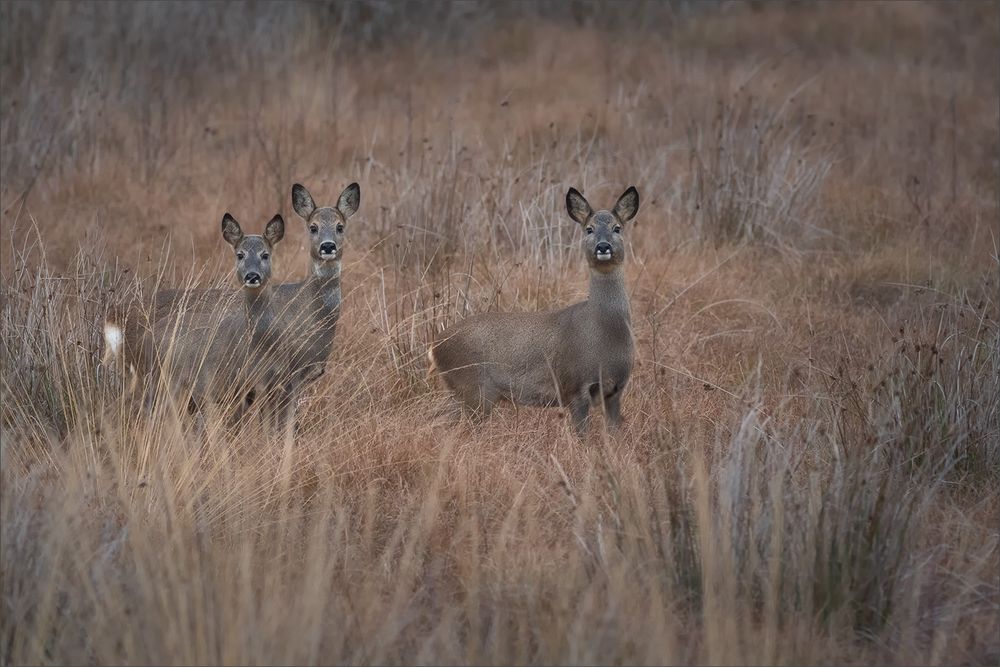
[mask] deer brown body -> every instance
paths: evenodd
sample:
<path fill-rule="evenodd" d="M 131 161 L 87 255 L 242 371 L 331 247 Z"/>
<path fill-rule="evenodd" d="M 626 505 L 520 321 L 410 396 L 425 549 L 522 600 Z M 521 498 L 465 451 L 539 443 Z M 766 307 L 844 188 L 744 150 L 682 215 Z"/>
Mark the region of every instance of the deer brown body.
<path fill-rule="evenodd" d="M 325 371 L 325 365 L 333 347 L 342 300 L 341 283 L 341 265 L 348 219 L 356 213 L 360 205 L 360 189 L 357 183 L 352 183 L 342 192 L 335 207 L 318 207 L 304 186 L 295 183 L 292 190 L 293 209 L 305 221 L 309 236 L 311 268 L 309 277 L 303 281 L 278 285 L 274 288 L 275 326 L 280 334 L 287 364 L 279 385 L 271 388 L 279 408 L 287 417 L 287 411 L 293 407 L 298 393 L 303 386 L 319 378 Z"/>
<path fill-rule="evenodd" d="M 109 322 L 105 325 L 106 345 L 113 356 L 121 355 L 137 375 L 146 377 L 152 387 L 163 376 L 174 393 L 190 397 L 190 407 L 200 408 L 208 404 L 226 403 L 240 406 L 260 388 L 276 382 L 285 365 L 278 338 L 280 332 L 275 326 L 273 294 L 269 282 L 271 275 L 270 256 L 274 246 L 284 235 L 284 221 L 277 215 L 268 223 L 264 236 L 244 235 L 235 219 L 227 213 L 222 222 L 223 236 L 235 251 L 237 276 L 242 284 L 242 298 L 218 301 L 212 309 L 185 308 L 187 297 L 173 298 L 166 313 L 155 306 L 164 302 L 156 294 L 149 312 L 131 312 L 125 323 Z M 151 315 L 155 320 L 147 325 Z"/>
<path fill-rule="evenodd" d="M 634 356 L 628 296 L 625 287 L 623 226 L 636 215 L 639 203 L 637 190 L 630 186 L 611 210 L 593 211 L 584 198 L 572 187 L 566 196 L 569 215 L 585 229 L 582 250 L 590 269 L 590 290 L 587 300 L 559 310 L 533 313 L 485 313 L 469 317 L 442 334 L 429 350 L 430 364 L 465 409 L 485 417 L 499 400 L 507 400 L 522 405 L 542 407 L 567 406 L 578 434 L 585 433 L 590 407 L 601 404 L 613 428 L 621 422 L 621 397 L 631 374 Z"/>

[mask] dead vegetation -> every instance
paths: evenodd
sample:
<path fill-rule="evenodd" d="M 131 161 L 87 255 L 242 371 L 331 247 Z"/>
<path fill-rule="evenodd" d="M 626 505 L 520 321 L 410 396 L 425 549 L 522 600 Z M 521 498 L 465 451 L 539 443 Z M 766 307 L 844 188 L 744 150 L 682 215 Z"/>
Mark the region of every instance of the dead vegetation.
<path fill-rule="evenodd" d="M 997 6 L 872 3 L 675 5 L 578 3 L 499 7 L 433 4 L 416 13 L 399 5 L 6 5 L 2 6 L 2 288 L 0 302 L 2 509 L 0 663 L 791 663 L 992 664 L 1000 657 L 1000 467 L 1000 337 L 998 305 Z M 253 422 L 208 424 L 203 433 L 166 402 L 145 414 L 121 398 L 124 378 L 101 362 L 100 322 L 139 285 L 225 280 L 229 264 L 216 224 L 224 209 L 249 220 L 290 212 L 289 187 L 297 180 L 328 200 L 356 179 L 365 195 L 346 239 L 343 311 L 333 357 L 300 406 L 301 431 L 287 442 Z M 442 394 L 426 383 L 426 345 L 439 330 L 474 311 L 539 309 L 567 305 L 586 289 L 575 228 L 561 207 L 568 186 L 609 201 L 631 182 L 644 194 L 626 268 L 637 342 L 622 436 L 579 444 L 557 413 L 505 406 L 482 426 L 447 426 L 432 418 Z M 276 255 L 276 281 L 295 281 L 307 272 L 306 231 L 292 224 Z"/>

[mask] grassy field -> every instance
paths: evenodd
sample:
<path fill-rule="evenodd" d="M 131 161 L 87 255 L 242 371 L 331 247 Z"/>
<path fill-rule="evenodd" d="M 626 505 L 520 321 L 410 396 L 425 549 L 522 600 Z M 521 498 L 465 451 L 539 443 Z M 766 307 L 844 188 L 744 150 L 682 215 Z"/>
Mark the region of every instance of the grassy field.
<path fill-rule="evenodd" d="M 480 4 L 5 4 L 1 6 L 0 323 L 2 330 L 0 663 L 144 664 L 411 663 L 996 664 L 1000 659 L 1000 232 L 998 228 L 1000 11 L 996 3 Z M 290 224 L 276 255 L 278 281 L 298 280 L 308 272 L 307 230 L 290 208 L 291 183 L 304 182 L 321 205 L 329 205 L 352 180 L 361 183 L 361 210 L 349 223 L 342 314 L 332 357 L 299 406 L 301 430 L 288 439 L 253 422 L 196 424 L 166 408 L 142 413 L 123 398 L 123 375 L 103 363 L 102 320 L 140 287 L 232 281 L 230 254 L 218 230 L 226 210 L 256 234 L 276 211 Z M 605 208 L 631 183 L 641 194 L 640 214 L 625 233 L 637 365 L 624 400 L 625 428 L 613 437 L 597 418 L 585 443 L 574 438 L 564 412 L 501 406 L 486 423 L 447 424 L 434 417 L 445 396 L 427 377 L 426 346 L 443 327 L 477 311 L 554 309 L 586 297 L 587 273 L 563 198 L 571 185 Z"/>

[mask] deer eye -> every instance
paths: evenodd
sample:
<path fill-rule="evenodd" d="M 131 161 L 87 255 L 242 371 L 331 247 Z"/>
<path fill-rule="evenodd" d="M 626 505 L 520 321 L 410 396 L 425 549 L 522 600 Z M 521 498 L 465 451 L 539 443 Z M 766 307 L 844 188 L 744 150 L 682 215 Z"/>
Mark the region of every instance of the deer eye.
<path fill-rule="evenodd" d="M 245 259 L 245 254 L 242 252 L 238 252 L 237 251 L 236 256 L 238 260 L 242 260 Z"/>
<path fill-rule="evenodd" d="M 343 224 L 338 224 L 336 228 L 337 233 L 343 233 L 344 229 L 344 228 Z"/>
<path fill-rule="evenodd" d="M 269 253 L 265 253 L 262 253 L 261 258 L 263 260 L 268 260 L 270 256 Z"/>
<path fill-rule="evenodd" d="M 621 233 L 622 229 L 622 227 L 620 226 L 615 226 L 613 229 L 614 233 L 619 234 Z"/>
<path fill-rule="evenodd" d="M 586 230 L 586 234 L 589 235 L 593 234 L 594 232 L 594 228 L 592 227 L 587 227 Z"/>
<path fill-rule="evenodd" d="M 318 233 L 318 226 L 314 224 L 310 226 L 310 233 L 314 234 Z"/>

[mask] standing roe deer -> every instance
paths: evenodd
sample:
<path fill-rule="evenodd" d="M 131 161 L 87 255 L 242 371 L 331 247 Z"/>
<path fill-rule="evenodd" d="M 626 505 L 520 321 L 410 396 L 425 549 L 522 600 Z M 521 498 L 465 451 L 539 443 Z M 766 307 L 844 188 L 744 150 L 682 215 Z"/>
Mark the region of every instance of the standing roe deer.
<path fill-rule="evenodd" d="M 288 360 L 288 367 L 283 386 L 273 388 L 286 416 L 288 409 L 292 409 L 300 387 L 319 378 L 324 373 L 326 361 L 331 351 L 340 314 L 341 297 L 341 265 L 347 221 L 360 207 L 360 186 L 353 182 L 341 193 L 336 207 L 317 207 L 306 187 L 296 183 L 292 189 L 292 208 L 306 223 L 309 234 L 311 265 L 310 277 L 303 281 L 278 285 L 273 292 L 275 301 L 283 305 L 276 313 L 277 323 Z"/>
<path fill-rule="evenodd" d="M 189 409 L 200 409 L 207 403 L 230 403 L 238 399 L 244 408 L 247 398 L 255 395 L 258 387 L 274 383 L 276 375 L 283 371 L 274 320 L 274 307 L 269 282 L 272 270 L 271 259 L 273 248 L 284 236 L 284 221 L 278 214 L 267 223 L 264 235 L 244 235 L 239 223 L 227 212 L 222 221 L 222 235 L 234 249 L 236 274 L 242 286 L 242 303 L 227 304 L 221 300 L 214 311 L 184 310 L 182 300 L 173 300 L 174 311 L 169 313 L 158 312 L 159 317 L 149 326 L 143 326 L 141 316 L 135 313 L 123 324 L 107 321 L 103 330 L 109 356 L 122 356 L 136 374 L 157 378 L 164 374 L 170 387 L 179 394 L 189 394 Z"/>
<path fill-rule="evenodd" d="M 529 313 L 483 313 L 467 318 L 444 333 L 427 351 L 430 363 L 463 407 L 485 418 L 497 401 L 505 399 L 517 404 L 541 407 L 568 406 L 578 436 L 585 433 L 590 405 L 602 401 L 610 426 L 617 428 L 621 421 L 621 396 L 630 376 L 633 362 L 633 345 L 628 297 L 624 281 L 625 244 L 621 229 L 636 215 L 640 203 L 636 188 L 628 187 L 611 210 L 593 211 L 584 197 L 572 187 L 567 193 L 566 204 L 569 216 L 586 230 L 581 247 L 590 269 L 589 299 L 559 310 Z"/>

